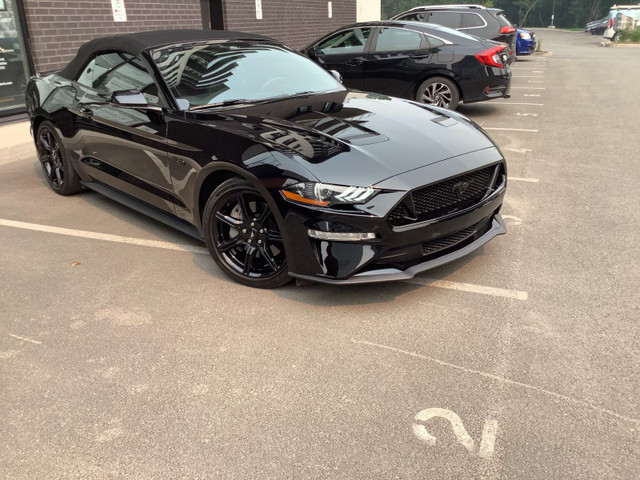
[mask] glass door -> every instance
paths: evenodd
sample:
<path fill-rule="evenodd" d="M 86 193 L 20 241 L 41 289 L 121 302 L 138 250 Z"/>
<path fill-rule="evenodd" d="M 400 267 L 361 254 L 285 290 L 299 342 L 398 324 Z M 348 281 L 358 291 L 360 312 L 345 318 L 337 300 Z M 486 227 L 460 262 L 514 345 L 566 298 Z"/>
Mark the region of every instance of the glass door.
<path fill-rule="evenodd" d="M 21 24 L 17 0 L 0 0 L 0 117 L 25 111 L 25 90 L 29 76 L 29 66 Z"/>

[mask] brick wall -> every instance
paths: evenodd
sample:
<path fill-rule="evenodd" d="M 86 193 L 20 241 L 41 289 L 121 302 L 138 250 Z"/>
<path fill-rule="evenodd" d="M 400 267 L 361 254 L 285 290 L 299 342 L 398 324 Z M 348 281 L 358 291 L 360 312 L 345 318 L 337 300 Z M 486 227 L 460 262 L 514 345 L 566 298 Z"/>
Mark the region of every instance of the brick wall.
<path fill-rule="evenodd" d="M 77 1 L 69 0 L 24 0 L 29 35 L 36 71 L 42 73 L 62 68 L 72 59 L 80 45 L 93 38 L 116 34 L 150 30 L 187 28 L 202 29 L 200 0 L 125 0 L 127 22 L 114 22 L 110 0 Z M 328 19 L 328 2 L 324 0 L 262 0 L 263 19 L 256 20 L 255 0 L 223 0 L 225 29 L 264 34 L 277 39 L 295 48 L 301 48 L 327 32 L 346 24 L 356 22 L 357 0 L 332 0 L 333 16 Z"/>
<path fill-rule="evenodd" d="M 116 34 L 159 29 L 202 28 L 200 0 L 125 0 L 127 22 L 114 22 L 110 0 L 79 1 L 61 0 L 50 1 L 32 0 L 23 0 L 36 72 L 46 72 L 62 68 L 72 59 L 80 45 L 93 38 Z"/>
<path fill-rule="evenodd" d="M 225 29 L 257 33 L 275 38 L 294 48 L 302 48 L 324 34 L 341 26 L 356 22 L 357 10 L 357 0 L 336 0 L 332 1 L 333 18 L 328 18 L 328 0 L 262 0 L 262 11 L 263 17 L 260 21 L 256 19 L 255 0 L 224 0 Z"/>

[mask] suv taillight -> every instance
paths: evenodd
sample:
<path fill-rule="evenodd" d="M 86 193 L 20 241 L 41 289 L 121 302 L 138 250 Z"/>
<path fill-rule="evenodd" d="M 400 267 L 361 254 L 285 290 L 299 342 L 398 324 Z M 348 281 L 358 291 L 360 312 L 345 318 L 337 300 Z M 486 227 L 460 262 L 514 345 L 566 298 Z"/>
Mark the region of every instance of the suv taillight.
<path fill-rule="evenodd" d="M 482 64 L 489 66 L 501 68 L 505 68 L 500 55 L 506 48 L 505 46 L 496 46 L 489 49 L 479 52 L 474 55 L 478 60 Z"/>
<path fill-rule="evenodd" d="M 500 34 L 510 34 L 516 32 L 516 28 L 512 26 L 502 26 L 500 30 Z"/>
<path fill-rule="evenodd" d="M 611 29 L 613 27 L 613 23 L 614 21 L 612 17 L 609 21 L 609 27 L 607 28 Z"/>

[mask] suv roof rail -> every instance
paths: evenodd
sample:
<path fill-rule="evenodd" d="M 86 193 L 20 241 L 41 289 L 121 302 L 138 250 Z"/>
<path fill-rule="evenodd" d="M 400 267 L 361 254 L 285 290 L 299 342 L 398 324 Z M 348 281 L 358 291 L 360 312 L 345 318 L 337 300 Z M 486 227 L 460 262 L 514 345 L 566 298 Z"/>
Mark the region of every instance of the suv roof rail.
<path fill-rule="evenodd" d="M 436 9 L 459 8 L 482 9 L 487 8 L 481 5 L 471 4 L 450 4 L 448 5 L 425 5 L 419 6 L 412 8 L 407 11 L 411 11 L 425 9 Z"/>

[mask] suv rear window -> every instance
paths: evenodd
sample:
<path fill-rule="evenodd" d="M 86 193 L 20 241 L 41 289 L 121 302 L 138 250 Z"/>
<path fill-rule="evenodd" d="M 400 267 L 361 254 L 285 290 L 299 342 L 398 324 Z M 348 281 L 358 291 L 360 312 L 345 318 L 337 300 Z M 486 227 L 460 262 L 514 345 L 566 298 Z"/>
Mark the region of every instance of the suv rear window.
<path fill-rule="evenodd" d="M 512 26 L 511 22 L 507 19 L 503 11 L 500 11 L 496 13 L 495 12 L 494 17 L 497 19 L 501 26 Z"/>
<path fill-rule="evenodd" d="M 463 13 L 463 28 L 485 27 L 486 23 L 480 15 L 476 13 Z"/>

